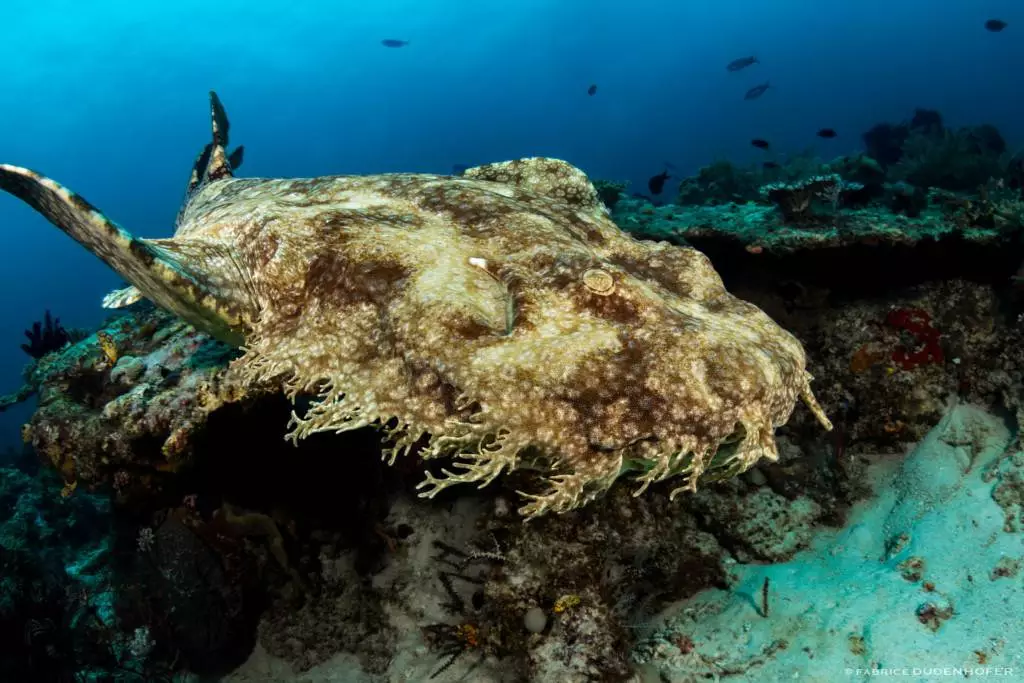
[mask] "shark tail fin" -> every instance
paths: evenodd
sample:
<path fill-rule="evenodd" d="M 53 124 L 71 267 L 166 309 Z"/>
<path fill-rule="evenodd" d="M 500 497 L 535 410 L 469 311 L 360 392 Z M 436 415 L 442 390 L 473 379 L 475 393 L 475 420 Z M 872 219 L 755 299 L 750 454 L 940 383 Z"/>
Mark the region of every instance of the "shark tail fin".
<path fill-rule="evenodd" d="M 103 261 L 136 289 L 140 295 L 179 316 L 199 329 L 232 344 L 240 344 L 247 319 L 253 306 L 244 278 L 226 265 L 234 261 L 227 247 L 180 239 L 152 241 L 136 237 L 109 219 L 82 197 L 42 174 L 22 167 L 0 164 L 0 188 L 21 199 Z M 125 300 L 135 295 L 124 294 Z"/>

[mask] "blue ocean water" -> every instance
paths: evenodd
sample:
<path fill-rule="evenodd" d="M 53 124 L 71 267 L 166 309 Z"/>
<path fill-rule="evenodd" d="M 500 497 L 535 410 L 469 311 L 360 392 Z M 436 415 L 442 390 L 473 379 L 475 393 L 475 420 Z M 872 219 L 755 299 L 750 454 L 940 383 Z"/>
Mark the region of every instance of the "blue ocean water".
<path fill-rule="evenodd" d="M 671 201 L 677 181 L 718 159 L 744 165 L 767 158 L 749 141 L 768 138 L 778 159 L 808 151 L 826 160 L 863 149 L 861 134 L 877 123 L 906 120 L 918 106 L 940 111 L 947 127 L 996 125 L 1012 152 L 1024 146 L 1021 120 L 1024 8 L 1009 0 L 772 0 L 663 1 L 647 0 L 328 0 L 147 3 L 105 0 L 90 3 L 51 0 L 3 8 L 0 42 L 8 56 L 0 70 L 0 162 L 28 166 L 62 182 L 139 237 L 170 237 L 194 157 L 210 138 L 207 92 L 216 90 L 230 115 L 232 144 L 247 149 L 241 177 L 415 172 L 448 173 L 455 167 L 538 155 L 566 159 L 595 179 L 630 181 L 629 191 L 646 192 L 649 177 L 669 167 L 673 179 L 664 200 Z M 0 341 L 0 394 L 18 388 L 28 357 L 18 349 L 26 329 L 48 309 L 67 327 L 93 330 L 110 313 L 99 306 L 104 294 L 123 285 L 114 272 L 20 201 L 0 192 Z M 844 591 L 853 583 L 861 608 L 841 617 L 859 625 L 883 612 L 871 599 L 878 555 L 893 551 L 881 530 L 889 521 L 885 507 L 858 512 L 835 544 L 814 546 L 818 554 L 791 565 L 759 557 L 735 569 L 745 592 L 710 598 L 748 612 L 771 577 L 778 613 L 798 621 L 833 598 L 838 588 L 817 578 L 827 570 Z M 999 510 L 976 513 L 974 502 L 991 499 L 991 480 L 973 480 L 944 516 L 912 515 L 939 497 L 915 478 L 941 453 L 955 472 L 960 452 L 934 434 L 904 471 L 891 462 L 869 478 L 895 502 L 898 519 L 939 556 L 955 557 L 949 529 L 976 514 L 995 530 L 1003 523 Z M 84 493 L 65 506 L 52 480 L 45 495 L 26 477 L 9 484 L 54 519 L 106 517 L 108 502 Z M 999 419 L 963 410 L 947 420 L 959 429 L 990 434 L 978 460 L 995 470 L 1017 438 Z M 986 582 L 1018 576 L 1019 564 L 997 565 L 1019 540 L 1008 535 L 971 559 L 970 570 Z M 0 450 L 20 444 L 19 428 L 34 408 L 34 400 L 0 414 Z M 94 543 L 108 551 L 106 530 L 98 524 L 61 558 L 69 575 L 80 570 L 69 557 Z M 671 641 L 679 658 L 689 653 L 678 623 L 650 640 L 651 660 Z M 755 622 L 756 637 L 728 632 L 724 646 L 774 641 L 768 620 Z M 955 559 L 931 565 L 941 584 L 957 582 L 962 566 Z M 904 577 L 895 578 L 893 593 L 916 605 L 921 588 Z M 143 550 L 148 518 L 127 534 L 128 554 Z M 940 608 L 906 613 L 913 626 L 945 619 Z M 907 653 L 935 652 L 935 641 L 917 631 Z M 795 644 L 780 661 L 797 671 L 806 663 Z M 894 640 L 904 622 L 884 621 L 878 640 Z M 165 504 L 212 516 L 187 496 Z M 735 73 L 726 63 L 750 54 L 759 62 Z M 825 609 L 819 622 L 801 621 L 806 633 L 834 623 Z M 809 528 L 817 518 L 803 509 L 785 512 Z M 771 86 L 761 98 L 744 101 L 746 90 L 766 82 Z M 1018 603 L 1004 600 L 998 618 L 1014 620 Z M 995 16 L 1009 24 L 1005 32 L 986 31 L 984 23 Z M 396 538 L 371 525 L 365 536 L 394 543 Z M 726 634 L 733 611 L 707 630 Z M 46 520 L 49 537 L 71 531 Z M 958 632 L 946 627 L 943 643 L 957 642 Z M 828 140 L 814 135 L 822 127 L 839 132 Z M 906 574 L 906 558 L 885 558 Z M 383 38 L 408 42 L 399 48 L 382 45 Z M 984 607 L 969 605 L 964 614 L 986 614 Z"/>
<path fill-rule="evenodd" d="M 777 150 L 797 152 L 811 146 L 827 159 L 861 147 L 860 134 L 878 121 L 902 121 L 917 107 L 936 108 L 953 125 L 994 123 L 1014 148 L 1022 144 L 1020 76 L 1024 47 L 1011 30 L 995 35 L 982 27 L 994 15 L 1014 25 L 1024 11 L 1010 0 L 975 2 L 805 0 L 688 2 L 593 0 L 421 0 L 177 3 L 48 1 L 5 8 L 0 40 L 10 56 L 0 78 L 6 104 L 0 115 L 3 161 L 37 168 L 83 195 L 119 223 L 143 237 L 169 236 L 194 156 L 207 140 L 206 92 L 216 88 L 231 113 L 234 140 L 246 146 L 245 176 L 301 176 L 398 171 L 449 172 L 452 167 L 539 154 L 565 158 L 597 178 L 629 180 L 637 191 L 668 161 L 684 176 L 716 158 L 742 162 L 759 158 L 748 139 L 768 136 Z M 120 282 L 115 274 L 13 197 L 0 196 L 3 253 L 0 274 L 0 335 L 10 351 L 0 357 L 0 386 L 15 387 L 25 359 L 17 350 L 22 331 L 48 307 L 67 326 L 89 326 L 102 319 L 101 296 Z M 15 443 L 24 409 L 0 415 L 2 443 Z M 725 72 L 725 63 L 751 53 L 762 62 L 737 74 Z M 743 92 L 766 79 L 773 87 L 758 101 L 742 101 Z M 824 125 L 838 130 L 839 138 L 823 141 L 812 134 Z M 384 48 L 381 38 L 410 40 L 404 49 Z"/>

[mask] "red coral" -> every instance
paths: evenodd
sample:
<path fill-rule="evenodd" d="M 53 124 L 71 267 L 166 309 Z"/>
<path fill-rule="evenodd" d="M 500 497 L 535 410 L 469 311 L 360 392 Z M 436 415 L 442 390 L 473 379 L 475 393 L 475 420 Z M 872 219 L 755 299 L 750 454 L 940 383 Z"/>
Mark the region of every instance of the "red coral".
<path fill-rule="evenodd" d="M 913 338 L 915 342 L 914 347 L 909 349 L 902 345 L 897 347 L 893 352 L 891 357 L 894 362 L 905 370 L 909 370 L 926 363 L 934 363 L 938 364 L 944 362 L 944 357 L 940 342 L 940 332 L 933 327 L 928 312 L 917 308 L 896 308 L 889 312 L 886 319 L 886 323 L 893 328 L 908 332 Z"/>
<path fill-rule="evenodd" d="M 674 643 L 681 654 L 688 654 L 694 651 L 695 644 L 691 637 L 685 634 L 675 634 Z"/>

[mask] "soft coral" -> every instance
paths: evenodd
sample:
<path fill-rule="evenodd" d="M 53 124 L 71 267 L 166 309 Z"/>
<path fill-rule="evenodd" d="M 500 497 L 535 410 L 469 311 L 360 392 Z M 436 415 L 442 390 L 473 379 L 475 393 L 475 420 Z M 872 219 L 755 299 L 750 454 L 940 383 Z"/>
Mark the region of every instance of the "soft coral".
<path fill-rule="evenodd" d="M 944 359 L 943 351 L 939 342 L 940 332 L 933 327 L 928 312 L 917 308 L 895 308 L 888 313 L 886 321 L 888 325 L 896 329 L 908 332 L 913 338 L 915 342 L 914 349 L 901 345 L 893 351 L 892 360 L 906 371 L 926 363 L 942 363 Z"/>
<path fill-rule="evenodd" d="M 24 332 L 30 344 L 21 344 L 21 349 L 33 358 L 38 359 L 51 352 L 58 350 L 71 341 L 71 337 L 61 324 L 59 318 L 51 318 L 50 311 L 46 309 L 43 322 L 34 322 L 31 329 Z"/>

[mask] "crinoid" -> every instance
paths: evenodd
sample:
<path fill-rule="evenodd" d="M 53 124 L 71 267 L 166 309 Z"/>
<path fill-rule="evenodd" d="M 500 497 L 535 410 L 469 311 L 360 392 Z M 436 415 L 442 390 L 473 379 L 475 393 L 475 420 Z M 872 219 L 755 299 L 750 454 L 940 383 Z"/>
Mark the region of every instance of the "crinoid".
<path fill-rule="evenodd" d="M 61 324 L 59 318 L 52 318 L 49 310 L 46 310 L 42 321 L 37 321 L 33 323 L 31 328 L 23 332 L 30 342 L 26 344 L 21 344 L 21 349 L 35 360 L 41 358 L 47 354 L 62 348 L 73 339 Z"/>

